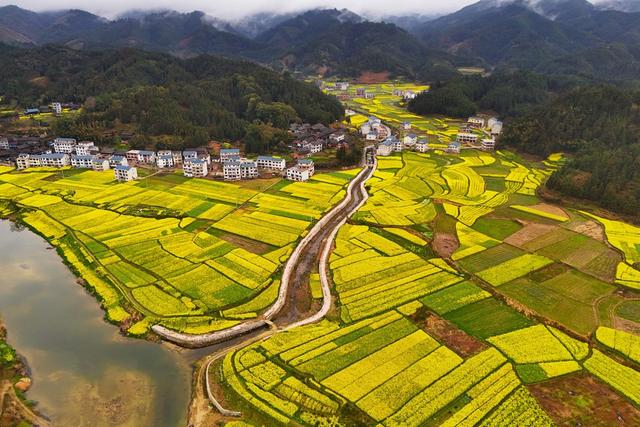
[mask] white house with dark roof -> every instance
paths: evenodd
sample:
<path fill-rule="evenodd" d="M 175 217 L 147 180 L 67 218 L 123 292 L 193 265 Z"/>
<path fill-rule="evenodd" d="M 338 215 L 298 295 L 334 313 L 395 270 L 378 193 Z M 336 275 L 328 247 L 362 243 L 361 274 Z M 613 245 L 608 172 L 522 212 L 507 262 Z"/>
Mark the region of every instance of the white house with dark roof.
<path fill-rule="evenodd" d="M 277 157 L 269 156 L 259 156 L 256 162 L 258 168 L 274 170 L 278 170 L 283 171 L 286 167 L 286 163 L 285 159 Z"/>
<path fill-rule="evenodd" d="M 313 176 L 315 172 L 315 168 L 314 163 L 311 159 L 302 159 L 297 162 L 297 165 L 287 169 L 286 177 L 290 180 L 295 181 L 301 182 L 309 180 Z"/>
<path fill-rule="evenodd" d="M 408 122 L 406 121 L 402 123 L 402 126 L 403 130 L 411 130 L 412 126 L 411 122 Z"/>
<path fill-rule="evenodd" d="M 90 141 L 82 141 L 78 142 L 75 148 L 75 153 L 79 156 L 87 156 L 94 155 L 99 152 L 99 150 L 95 143 Z"/>
<path fill-rule="evenodd" d="M 126 182 L 134 180 L 138 178 L 137 168 L 130 166 L 116 166 L 114 169 L 115 179 L 120 182 Z"/>
<path fill-rule="evenodd" d="M 117 155 L 113 155 L 108 158 L 110 168 L 114 168 L 117 166 L 128 166 L 128 161 L 126 157 L 122 155 Z"/>
<path fill-rule="evenodd" d="M 384 157 L 388 156 L 392 154 L 394 150 L 394 144 L 393 142 L 389 140 L 384 140 L 386 141 L 383 141 L 378 145 L 376 154 L 379 156 L 383 156 Z"/>
<path fill-rule="evenodd" d="M 94 157 L 94 159 L 92 163 L 92 168 L 94 171 L 101 172 L 110 169 L 109 164 L 109 160 L 102 158 Z"/>
<path fill-rule="evenodd" d="M 156 164 L 158 168 L 173 168 L 174 166 L 174 159 L 172 154 L 168 154 L 170 155 L 166 155 L 158 156 L 156 160 Z"/>
<path fill-rule="evenodd" d="M 195 159 L 190 159 L 185 161 L 183 165 L 183 172 L 184 176 L 189 177 L 206 177 L 208 173 L 208 165 L 206 161 L 197 158 Z"/>
<path fill-rule="evenodd" d="M 446 150 L 447 153 L 454 154 L 459 154 L 461 150 L 461 144 L 458 142 L 453 142 L 449 144 Z"/>
<path fill-rule="evenodd" d="M 56 138 L 53 142 L 53 148 L 56 153 L 63 153 L 70 154 L 74 152 L 76 147 L 77 143 L 76 139 L 72 138 Z"/>
<path fill-rule="evenodd" d="M 478 140 L 478 136 L 475 134 L 467 132 L 461 132 L 457 134 L 456 141 L 457 142 L 461 144 L 471 144 L 475 145 L 476 144 Z"/>
<path fill-rule="evenodd" d="M 16 159 L 16 166 L 18 170 L 22 170 L 31 167 L 30 159 L 31 155 L 24 153 L 20 153 Z"/>
<path fill-rule="evenodd" d="M 419 140 L 415 146 L 415 150 L 419 152 L 424 153 L 428 151 L 429 150 L 429 146 L 427 141 L 425 140 Z"/>
<path fill-rule="evenodd" d="M 253 179 L 258 177 L 257 161 L 242 158 L 238 159 L 230 156 L 223 164 L 223 174 L 224 180 L 231 181 L 246 179 Z"/>
<path fill-rule="evenodd" d="M 236 148 L 233 148 L 229 149 L 220 149 L 220 161 L 224 163 L 224 162 L 229 160 L 234 161 L 240 156 L 240 150 Z"/>
<path fill-rule="evenodd" d="M 418 137 L 414 134 L 409 134 L 405 136 L 403 140 L 404 145 L 411 147 L 411 146 L 415 145 L 418 141 Z"/>
<path fill-rule="evenodd" d="M 92 169 L 93 165 L 93 161 L 97 157 L 89 155 L 71 155 L 71 166 L 75 168 L 79 168 Z"/>
<path fill-rule="evenodd" d="M 486 138 L 481 141 L 481 146 L 483 150 L 490 151 L 495 149 L 495 139 L 493 138 Z"/>
<path fill-rule="evenodd" d="M 148 164 L 152 165 L 156 163 L 156 159 L 157 157 L 155 151 L 141 150 L 138 153 L 138 163 L 147 164 Z"/>

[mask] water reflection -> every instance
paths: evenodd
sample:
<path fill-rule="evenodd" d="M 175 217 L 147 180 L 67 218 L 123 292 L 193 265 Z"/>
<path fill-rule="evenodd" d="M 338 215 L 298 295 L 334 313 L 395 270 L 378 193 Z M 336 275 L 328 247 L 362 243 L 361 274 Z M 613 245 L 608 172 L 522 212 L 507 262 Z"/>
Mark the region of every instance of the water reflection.
<path fill-rule="evenodd" d="M 51 417 L 55 425 L 68 426 L 178 426 L 184 424 L 190 391 L 190 368 L 186 356 L 170 347 L 121 337 L 115 327 L 106 323 L 95 299 L 76 283 L 75 278 L 45 241 L 38 236 L 7 221 L 0 221 L 0 312 L 8 328 L 10 341 L 27 360 L 35 382 L 27 397 L 39 402 L 39 409 Z"/>

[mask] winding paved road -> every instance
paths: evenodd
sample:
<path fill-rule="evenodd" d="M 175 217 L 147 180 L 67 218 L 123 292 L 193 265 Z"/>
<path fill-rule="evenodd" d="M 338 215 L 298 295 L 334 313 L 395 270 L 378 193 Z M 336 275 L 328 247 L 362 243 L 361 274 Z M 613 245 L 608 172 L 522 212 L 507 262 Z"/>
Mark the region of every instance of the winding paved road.
<path fill-rule="evenodd" d="M 230 328 L 210 333 L 196 335 L 177 332 L 159 325 L 153 325 L 152 330 L 162 338 L 184 347 L 193 348 L 205 347 L 232 339 L 268 327 L 285 306 L 295 307 L 292 301 L 287 305 L 291 289 L 305 281 L 315 266 L 315 262 L 320 258 L 319 268 L 323 292 L 323 306 L 319 312 L 301 319 L 295 310 L 282 316 L 277 323 L 285 323 L 284 329 L 288 329 L 320 320 L 330 309 L 331 299 L 327 267 L 327 262 L 334 238 L 340 228 L 353 213 L 363 205 L 368 197 L 365 184 L 375 171 L 376 162 L 372 146 L 364 148 L 364 167 L 348 186 L 346 197 L 326 215 L 318 221 L 296 247 L 285 266 L 278 296 L 275 303 L 259 318 L 247 321 Z"/>

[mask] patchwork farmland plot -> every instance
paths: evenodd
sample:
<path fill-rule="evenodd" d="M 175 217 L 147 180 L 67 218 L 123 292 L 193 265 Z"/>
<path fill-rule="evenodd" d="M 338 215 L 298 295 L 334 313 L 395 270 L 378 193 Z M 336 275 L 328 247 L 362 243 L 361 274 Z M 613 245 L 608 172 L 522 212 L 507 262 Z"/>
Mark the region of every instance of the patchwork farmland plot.
<path fill-rule="evenodd" d="M 278 270 L 291 252 L 292 246 L 316 219 L 329 209 L 354 175 L 352 171 L 318 175 L 308 183 L 289 183 L 261 192 L 240 185 L 196 179 L 186 179 L 177 175 L 155 176 L 124 184 L 116 184 L 111 174 L 88 171 L 71 171 L 64 176 L 56 172 L 34 168 L 24 172 L 3 171 L 0 175 L 0 199 L 17 205 L 23 221 L 63 250 L 66 258 L 100 296 L 111 320 L 121 322 L 130 316 L 123 306 L 146 317 L 132 326 L 132 334 L 141 335 L 154 322 L 186 332 L 201 333 L 226 327 L 225 312 L 233 319 L 254 317 L 271 302 L 279 287 Z"/>

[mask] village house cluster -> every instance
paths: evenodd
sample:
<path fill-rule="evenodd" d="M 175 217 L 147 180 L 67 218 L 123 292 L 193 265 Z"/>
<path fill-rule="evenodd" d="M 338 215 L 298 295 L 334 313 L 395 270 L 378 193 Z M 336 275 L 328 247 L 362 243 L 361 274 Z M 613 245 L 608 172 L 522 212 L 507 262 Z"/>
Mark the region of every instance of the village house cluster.
<path fill-rule="evenodd" d="M 242 158 L 239 148 L 221 148 L 219 158 L 213 160 L 207 148 L 200 148 L 181 151 L 162 150 L 158 151 L 140 150 L 130 150 L 125 153 L 104 154 L 93 142 L 79 142 L 72 138 L 57 138 L 47 145 L 44 153 L 23 152 L 17 155 L 15 162 L 18 169 L 22 170 L 32 167 L 70 167 L 82 169 L 90 169 L 101 172 L 112 169 L 116 180 L 123 182 L 138 179 L 137 165 L 161 169 L 175 169 L 182 168 L 184 176 L 191 178 L 208 176 L 211 170 L 212 161 L 220 164 L 222 178 L 227 181 L 259 178 L 261 171 L 278 174 L 296 181 L 306 181 L 314 174 L 314 162 L 309 159 L 302 159 L 288 169 L 284 158 L 272 156 L 260 156 L 255 159 Z M 0 149 L 8 149 L 12 146 L 6 138 L 0 138 Z"/>
<path fill-rule="evenodd" d="M 472 116 L 467 121 L 466 126 L 462 128 L 455 138 L 457 146 L 468 145 L 488 151 L 495 150 L 496 140 L 502 132 L 503 125 L 501 121 L 494 117 L 487 118 L 476 116 Z M 484 137 L 478 135 L 474 130 L 484 134 Z M 459 152 L 459 146 L 457 151 Z"/>
<path fill-rule="evenodd" d="M 312 155 L 321 152 L 325 149 L 335 147 L 345 141 L 345 133 L 341 130 L 335 130 L 322 124 L 295 123 L 290 125 L 290 133 L 295 137 L 290 147 L 293 152 L 300 156 Z"/>
<path fill-rule="evenodd" d="M 377 141 L 384 140 L 390 136 L 391 136 L 391 130 L 388 126 L 384 125 L 380 119 L 376 117 L 370 116 L 367 122 L 363 123 L 360 127 L 360 132 L 363 137 L 368 141 Z"/>

